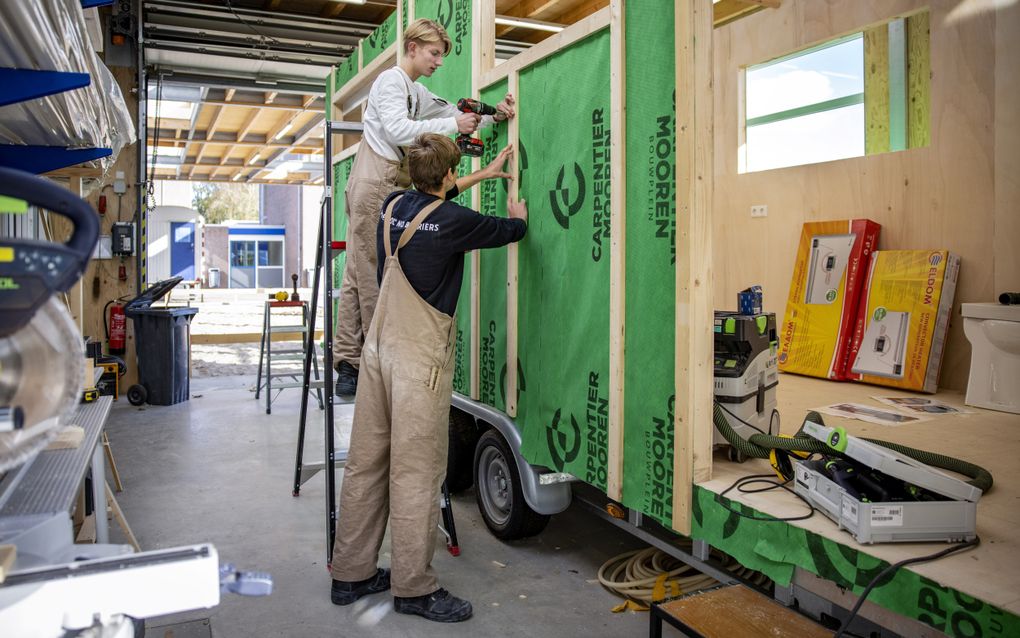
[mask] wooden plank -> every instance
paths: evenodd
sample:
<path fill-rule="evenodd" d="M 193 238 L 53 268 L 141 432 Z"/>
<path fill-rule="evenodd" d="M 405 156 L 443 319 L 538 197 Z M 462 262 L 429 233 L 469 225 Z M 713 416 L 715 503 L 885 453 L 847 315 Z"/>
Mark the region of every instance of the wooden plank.
<path fill-rule="evenodd" d="M 864 48 L 865 74 L 864 81 L 865 127 L 865 154 L 884 153 L 890 151 L 889 122 L 890 105 L 889 100 L 889 46 L 887 25 L 884 24 L 864 31 Z"/>
<path fill-rule="evenodd" d="M 610 7 L 606 7 L 559 32 L 483 74 L 479 80 L 479 91 L 508 77 L 511 73 L 515 73 L 600 30 L 608 27 L 610 22 Z"/>
<path fill-rule="evenodd" d="M 496 11 L 495 0 L 477 0 L 473 4 L 474 9 L 473 18 L 473 39 L 476 44 L 477 54 L 474 75 L 474 94 L 477 98 L 482 87 L 480 83 L 482 75 L 494 68 L 496 63 L 495 52 L 496 27 L 495 22 Z"/>
<path fill-rule="evenodd" d="M 610 29 L 610 134 L 611 148 L 610 191 L 610 238 L 609 363 L 607 495 L 616 500 L 622 500 L 624 445 L 625 353 L 626 211 L 626 163 L 625 76 L 624 16 L 622 0 L 611 0 L 609 8 L 611 12 Z"/>
<path fill-rule="evenodd" d="M 360 141 L 342 150 L 338 153 L 334 154 L 333 158 L 332 163 L 335 164 L 351 156 L 355 155 L 360 145 Z"/>
<path fill-rule="evenodd" d="M 931 73 L 929 11 L 925 11 L 907 18 L 907 76 L 908 110 L 907 114 L 908 148 L 920 148 L 930 145 L 931 107 L 930 82 Z"/>
<path fill-rule="evenodd" d="M 506 414 L 511 417 L 517 416 L 518 355 L 518 276 L 519 246 L 517 242 L 507 245 L 507 335 Z M 519 74 L 514 70 L 506 77 L 508 84 L 508 92 L 514 95 L 517 99 L 516 117 L 508 120 L 508 143 L 513 145 L 514 149 L 519 149 L 519 122 L 521 116 L 519 90 Z M 516 201 L 519 199 L 519 181 L 520 171 L 519 160 L 520 152 L 515 152 L 512 156 L 510 173 L 516 178 L 508 183 L 509 197 Z"/>
<path fill-rule="evenodd" d="M 776 636 L 796 636 L 802 638 L 827 638 L 832 632 L 773 599 L 765 596 L 743 585 L 730 585 L 691 594 L 678 599 L 662 603 L 660 609 L 687 627 L 693 635 L 712 636 L 739 636 L 747 638 L 764 638 Z"/>
<path fill-rule="evenodd" d="M 339 106 L 343 109 L 343 104 L 360 91 L 371 84 L 380 73 L 396 63 L 397 57 L 397 43 L 395 42 L 368 64 L 362 67 L 358 74 L 333 95 L 333 104 Z M 361 57 L 359 48 L 359 67 Z"/>
<path fill-rule="evenodd" d="M 236 343 L 261 343 L 262 332 L 248 333 L 212 334 L 191 334 L 191 344 L 205 344 L 214 345 Z M 299 332 L 281 332 L 272 334 L 272 341 L 296 341 L 303 338 Z M 262 183 L 287 183 L 293 180 L 266 180 Z M 322 339 L 323 330 L 316 330 L 315 339 Z"/>
<path fill-rule="evenodd" d="M 712 434 L 711 405 L 713 393 L 712 364 L 712 241 L 709 213 L 711 209 L 713 80 L 712 75 L 712 0 L 680 0 L 675 13 L 676 52 L 677 156 L 677 231 L 676 390 L 673 493 L 673 529 L 688 536 L 691 528 L 692 483 L 711 475 L 711 448 Z"/>

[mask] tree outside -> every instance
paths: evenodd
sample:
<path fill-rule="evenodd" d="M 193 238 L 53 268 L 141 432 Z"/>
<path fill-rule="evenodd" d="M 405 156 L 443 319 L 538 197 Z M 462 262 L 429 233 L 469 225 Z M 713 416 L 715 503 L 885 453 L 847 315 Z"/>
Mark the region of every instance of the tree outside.
<path fill-rule="evenodd" d="M 218 224 L 230 220 L 243 220 L 258 221 L 258 186 L 251 184 L 196 183 L 194 187 L 193 207 L 204 217 L 207 224 Z"/>

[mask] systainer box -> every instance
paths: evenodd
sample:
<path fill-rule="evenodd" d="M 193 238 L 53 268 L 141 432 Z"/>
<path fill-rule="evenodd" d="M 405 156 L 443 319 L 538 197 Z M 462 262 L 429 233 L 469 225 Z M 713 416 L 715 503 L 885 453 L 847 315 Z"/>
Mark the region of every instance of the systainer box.
<path fill-rule="evenodd" d="M 874 252 L 864 285 L 854 334 L 848 358 L 850 380 L 932 393 L 936 392 L 939 373 L 961 259 L 945 250 L 884 250 Z"/>
<path fill-rule="evenodd" d="M 783 324 L 779 338 L 778 366 L 781 371 L 839 380 L 846 379 L 847 369 L 846 355 L 853 333 L 863 279 L 870 255 L 877 247 L 880 225 L 867 219 L 804 223 Z"/>

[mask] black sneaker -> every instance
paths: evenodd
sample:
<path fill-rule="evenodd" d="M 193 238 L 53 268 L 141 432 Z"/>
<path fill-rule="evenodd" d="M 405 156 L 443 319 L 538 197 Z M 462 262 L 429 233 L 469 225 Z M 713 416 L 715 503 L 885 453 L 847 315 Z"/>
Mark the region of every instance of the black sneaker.
<path fill-rule="evenodd" d="M 361 581 L 346 581 L 332 580 L 331 593 L 331 599 L 334 604 L 341 605 L 347 605 L 352 603 L 364 596 L 388 590 L 390 589 L 390 569 L 379 568 L 374 576 Z"/>
<path fill-rule="evenodd" d="M 469 619 L 472 615 L 472 607 L 469 602 L 451 595 L 447 590 L 441 588 L 430 594 L 416 597 L 394 597 L 394 610 L 399 613 L 418 615 L 430 620 L 440 622 L 459 622 Z"/>
<path fill-rule="evenodd" d="M 335 385 L 335 395 L 342 397 L 350 397 L 356 394 L 358 375 L 358 369 L 345 361 L 341 361 L 337 369 L 337 379 Z"/>

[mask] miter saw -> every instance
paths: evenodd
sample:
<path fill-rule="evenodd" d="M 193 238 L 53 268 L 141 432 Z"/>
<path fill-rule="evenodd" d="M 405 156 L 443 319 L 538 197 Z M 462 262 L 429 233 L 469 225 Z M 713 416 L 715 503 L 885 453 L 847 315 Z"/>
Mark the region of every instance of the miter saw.
<path fill-rule="evenodd" d="M 13 568 L 0 581 L 0 633 L 4 638 L 76 636 L 112 637 L 135 636 L 140 618 L 215 606 L 222 591 L 250 595 L 269 595 L 273 584 L 269 574 L 237 571 L 230 565 L 221 566 L 214 546 L 206 544 L 135 553 L 126 545 L 76 545 L 68 512 L 51 513 L 0 516 L 0 549 L 14 556 Z M 51 181 L 0 166 L 0 211 L 25 212 L 30 204 L 66 217 L 74 226 L 69 240 L 64 244 L 13 237 L 0 237 L 0 503 L 21 484 L 24 469 L 73 413 L 81 394 L 85 361 L 83 339 L 59 295 L 69 290 L 82 274 L 98 238 L 99 226 L 95 212 L 82 200 Z"/>
<path fill-rule="evenodd" d="M 34 204 L 67 218 L 74 225 L 71 237 L 65 244 L 13 237 L 0 238 L 0 473 L 22 464 L 45 446 L 56 433 L 62 421 L 74 408 L 80 396 L 85 362 L 82 338 L 70 314 L 57 295 L 68 291 L 80 277 L 98 239 L 99 226 L 97 217 L 86 202 L 48 180 L 15 170 L 0 167 L 0 194 L 17 201 Z"/>

